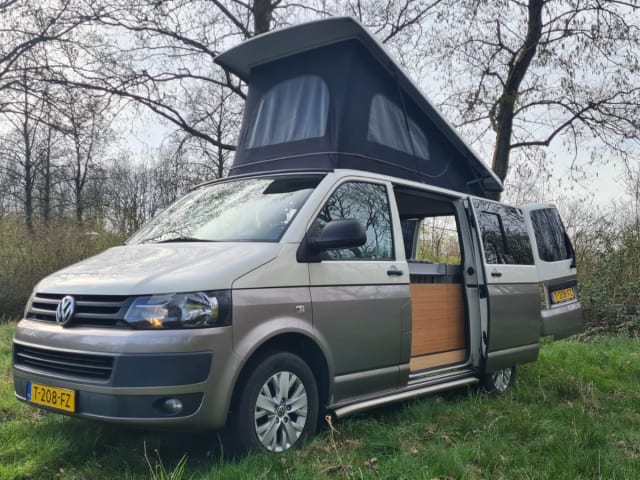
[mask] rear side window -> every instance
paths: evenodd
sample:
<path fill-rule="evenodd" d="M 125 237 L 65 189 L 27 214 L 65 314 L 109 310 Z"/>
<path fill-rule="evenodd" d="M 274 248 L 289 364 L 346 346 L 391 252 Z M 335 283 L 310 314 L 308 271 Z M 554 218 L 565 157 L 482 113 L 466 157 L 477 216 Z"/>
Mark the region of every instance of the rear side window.
<path fill-rule="evenodd" d="M 546 208 L 548 209 L 533 210 L 530 214 L 535 235 L 538 252 L 540 259 L 549 262 L 555 262 L 569 259 L 573 257 L 571 246 L 558 212 L 555 208 Z"/>
<path fill-rule="evenodd" d="M 479 223 L 486 260 L 487 264 L 509 264 L 530 265 L 534 263 L 529 237 L 527 233 L 522 212 L 516 208 L 484 201 L 474 200 Z"/>

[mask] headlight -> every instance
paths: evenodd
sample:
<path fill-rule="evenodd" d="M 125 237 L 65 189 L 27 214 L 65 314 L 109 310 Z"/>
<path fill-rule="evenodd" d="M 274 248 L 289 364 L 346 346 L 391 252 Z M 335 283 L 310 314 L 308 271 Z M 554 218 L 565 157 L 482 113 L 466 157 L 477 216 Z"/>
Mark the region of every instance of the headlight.
<path fill-rule="evenodd" d="M 223 291 L 183 293 L 137 297 L 129 308 L 124 319 L 135 328 L 148 329 L 200 328 L 207 327 L 226 326 L 231 324 L 231 293 L 228 289 Z"/>

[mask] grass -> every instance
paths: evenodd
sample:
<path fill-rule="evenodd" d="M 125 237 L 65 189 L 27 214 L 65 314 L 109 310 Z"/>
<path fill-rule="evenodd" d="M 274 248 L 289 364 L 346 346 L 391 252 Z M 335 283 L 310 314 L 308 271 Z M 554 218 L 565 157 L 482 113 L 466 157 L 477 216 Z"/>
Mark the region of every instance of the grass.
<path fill-rule="evenodd" d="M 220 461 L 215 435 L 175 433 L 152 433 L 102 425 L 40 411 L 19 403 L 13 397 L 10 370 L 10 354 L 13 325 L 3 325 L 0 329 L 0 479 L 7 479 L 243 479 L 480 479 L 582 479 L 619 479 L 640 478 L 640 395 L 637 382 L 640 377 L 640 342 L 636 339 L 617 337 L 597 337 L 583 343 L 573 342 L 545 343 L 538 362 L 520 367 L 516 387 L 503 397 L 495 399 L 473 390 L 465 390 L 406 403 L 336 422 L 334 431 L 327 428 L 303 448 L 277 456 L 255 455 L 236 462 Z"/>

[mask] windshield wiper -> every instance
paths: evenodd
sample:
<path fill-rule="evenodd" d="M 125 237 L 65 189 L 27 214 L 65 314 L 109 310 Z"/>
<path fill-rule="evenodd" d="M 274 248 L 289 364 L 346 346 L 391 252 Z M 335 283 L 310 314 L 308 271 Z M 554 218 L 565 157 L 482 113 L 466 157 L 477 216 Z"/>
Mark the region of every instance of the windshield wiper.
<path fill-rule="evenodd" d="M 170 243 L 191 242 L 214 242 L 214 240 L 203 239 L 192 237 L 177 237 L 175 238 L 174 238 L 153 242 L 158 244 L 163 243 Z"/>

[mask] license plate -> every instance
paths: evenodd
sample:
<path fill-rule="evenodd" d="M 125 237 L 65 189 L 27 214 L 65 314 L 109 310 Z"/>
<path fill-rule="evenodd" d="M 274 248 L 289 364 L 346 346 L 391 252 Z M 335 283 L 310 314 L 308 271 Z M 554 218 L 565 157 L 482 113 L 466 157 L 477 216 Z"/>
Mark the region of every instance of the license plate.
<path fill-rule="evenodd" d="M 575 298 L 574 288 L 566 288 L 552 292 L 552 304 L 556 304 L 572 300 Z"/>
<path fill-rule="evenodd" d="M 30 382 L 27 382 L 27 400 L 33 403 L 53 408 L 70 412 L 75 412 L 75 396 L 76 392 L 72 390 L 48 386 Z"/>

